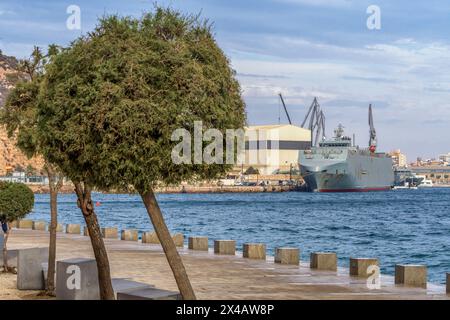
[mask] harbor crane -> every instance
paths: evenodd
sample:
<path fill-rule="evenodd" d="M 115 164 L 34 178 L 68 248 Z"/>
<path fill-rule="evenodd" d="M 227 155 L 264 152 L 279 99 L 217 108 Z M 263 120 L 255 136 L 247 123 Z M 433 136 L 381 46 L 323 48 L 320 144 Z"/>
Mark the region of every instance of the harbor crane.
<path fill-rule="evenodd" d="M 291 119 L 289 114 L 287 110 L 287 108 L 282 95 L 283 94 L 279 93 L 279 96 L 285 112 L 290 125 L 292 125 Z"/>
<path fill-rule="evenodd" d="M 301 127 L 307 129 L 311 131 L 311 146 L 317 146 L 319 142 L 325 138 L 325 116 L 320 106 L 316 97 L 315 97 L 310 107 L 309 108 Z M 308 126 L 306 127 L 308 120 L 309 120 Z"/>
<path fill-rule="evenodd" d="M 376 131 L 374 125 L 372 110 L 372 104 L 370 104 L 369 107 L 369 120 L 370 134 L 369 145 L 369 149 L 371 153 L 376 153 L 377 143 Z"/>

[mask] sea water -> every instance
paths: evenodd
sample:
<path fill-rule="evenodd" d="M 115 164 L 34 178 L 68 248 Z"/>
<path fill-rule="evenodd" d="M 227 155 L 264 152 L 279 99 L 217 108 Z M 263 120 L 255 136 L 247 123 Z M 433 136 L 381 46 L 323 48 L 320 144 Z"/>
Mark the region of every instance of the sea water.
<path fill-rule="evenodd" d="M 428 266 L 429 281 L 445 284 L 445 273 L 450 271 L 450 189 L 440 188 L 364 193 L 305 193 L 297 192 L 273 193 L 182 194 L 162 194 L 157 197 L 171 233 L 179 232 L 189 236 L 208 236 L 212 247 L 214 239 L 235 239 L 239 250 L 244 242 L 261 242 L 267 244 L 268 254 L 273 254 L 275 247 L 290 246 L 301 248 L 301 260 L 309 260 L 309 253 L 317 251 L 330 251 L 337 252 L 340 267 L 348 267 L 348 257 L 379 257 L 382 272 L 393 275 L 395 264 L 424 264 Z M 149 232 L 153 229 L 140 197 L 136 195 L 93 194 L 95 209 L 102 227 L 117 227 L 121 229 L 136 229 Z M 85 223 L 76 204 L 76 195 L 64 194 L 58 197 L 59 223 Z M 34 212 L 29 215 L 28 219 L 49 221 L 49 194 L 37 194 Z"/>

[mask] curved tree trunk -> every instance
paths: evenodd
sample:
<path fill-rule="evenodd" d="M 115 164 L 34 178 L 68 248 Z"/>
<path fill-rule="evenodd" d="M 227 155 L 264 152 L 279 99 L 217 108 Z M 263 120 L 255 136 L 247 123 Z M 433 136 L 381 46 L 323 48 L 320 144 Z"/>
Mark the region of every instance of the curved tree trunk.
<path fill-rule="evenodd" d="M 178 252 L 174 242 L 166 225 L 162 214 L 154 194 L 151 188 L 148 192 L 140 192 L 141 196 L 153 225 L 155 231 L 159 239 L 165 253 L 168 262 L 171 268 L 181 294 L 184 300 L 194 300 L 196 299 L 195 295 L 181 258 Z"/>
<path fill-rule="evenodd" d="M 48 165 L 47 166 L 47 172 L 49 180 L 50 200 L 50 215 L 51 219 L 49 229 L 49 237 L 50 235 L 49 244 L 48 273 L 47 274 L 47 294 L 54 295 L 55 287 L 56 258 L 57 218 L 57 202 L 58 192 L 62 185 L 63 179 L 60 175 L 57 179 L 55 170 Z"/>
<path fill-rule="evenodd" d="M 4 241 L 2 251 L 3 249 L 3 264 L 4 272 L 9 272 L 8 259 L 7 246 L 7 242 L 10 234 L 11 228 L 10 230 L 10 225 L 11 224 L 7 223 L 7 231 L 4 237 Z"/>
<path fill-rule="evenodd" d="M 91 188 L 85 185 L 82 187 L 81 183 L 77 182 L 75 185 L 75 189 L 78 199 L 78 205 L 82 212 L 87 226 L 97 264 L 100 293 L 100 298 L 103 300 L 114 300 L 115 298 L 111 280 L 110 270 L 107 252 L 102 237 L 100 228 L 91 198 Z"/>

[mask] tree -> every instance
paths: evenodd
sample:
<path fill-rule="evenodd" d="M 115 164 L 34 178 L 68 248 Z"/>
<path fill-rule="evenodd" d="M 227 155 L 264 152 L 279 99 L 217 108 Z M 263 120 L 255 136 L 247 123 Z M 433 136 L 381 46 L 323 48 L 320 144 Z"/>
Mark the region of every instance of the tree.
<path fill-rule="evenodd" d="M 194 121 L 202 121 L 204 129 L 215 128 L 222 132 L 228 129 L 242 128 L 245 123 L 245 107 L 240 94 L 240 87 L 228 60 L 215 41 L 209 23 L 196 16 L 184 15 L 171 9 L 156 7 L 154 12 L 146 14 L 140 19 L 111 16 L 101 19 L 95 30 L 75 41 L 48 65 L 39 97 L 38 117 L 44 153 L 52 163 L 56 163 L 75 184 L 79 204 L 86 220 L 93 245 L 103 256 L 96 255 L 98 265 L 107 266 L 107 255 L 103 248 L 91 198 L 92 187 L 102 190 L 135 190 L 140 194 L 167 258 L 183 299 L 195 299 L 195 295 L 183 264 L 165 222 L 153 190 L 157 185 L 174 185 L 186 180 L 215 179 L 223 175 L 233 166 L 220 164 L 175 164 L 170 156 L 177 142 L 172 141 L 172 132 L 181 128 L 192 134 L 194 130 Z M 106 273 L 99 269 L 101 289 L 109 286 Z"/>
<path fill-rule="evenodd" d="M 4 271 L 6 272 L 10 271 L 7 260 L 7 242 L 11 232 L 10 223 L 16 220 L 22 219 L 34 208 L 34 195 L 32 191 L 29 187 L 22 183 L 0 182 L 0 221 L 7 226 L 6 234 L 4 239 L 3 250 L 3 261 Z"/>
<path fill-rule="evenodd" d="M 25 171 L 27 176 L 32 176 L 36 174 L 36 169 L 30 164 L 29 164 L 26 169 Z"/>
<path fill-rule="evenodd" d="M 38 47 L 35 47 L 29 59 L 19 61 L 19 70 L 17 71 L 19 82 L 15 83 L 15 87 L 8 96 L 5 104 L 0 113 L 0 123 L 5 125 L 9 137 L 15 137 L 17 146 L 29 159 L 40 154 L 41 156 L 39 139 L 37 138 L 39 129 L 36 122 L 38 94 L 41 81 L 43 77 L 44 67 L 52 58 L 58 54 L 59 48 L 52 44 L 48 49 L 47 55 L 44 55 Z M 63 182 L 63 177 L 58 171 L 57 167 L 45 159 L 44 169 L 47 174 L 49 179 L 50 201 L 50 214 L 51 218 L 49 230 L 49 253 L 47 283 L 47 293 L 53 296 L 55 288 L 56 250 L 57 208 L 57 196 Z M 31 173 L 35 169 L 29 166 L 26 171 Z"/>

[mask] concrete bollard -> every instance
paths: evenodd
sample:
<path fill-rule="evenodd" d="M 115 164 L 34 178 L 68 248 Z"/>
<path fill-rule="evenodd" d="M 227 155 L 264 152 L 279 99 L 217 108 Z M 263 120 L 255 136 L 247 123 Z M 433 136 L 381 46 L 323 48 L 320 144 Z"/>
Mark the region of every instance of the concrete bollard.
<path fill-rule="evenodd" d="M 59 300 L 100 300 L 100 293 L 98 279 L 98 273 L 96 261 L 93 259 L 76 258 L 61 261 L 57 261 L 56 276 L 56 298 Z"/>
<path fill-rule="evenodd" d="M 142 243 L 151 244 L 160 244 L 160 242 L 156 232 L 144 232 L 142 235 Z M 172 234 L 172 238 L 174 242 L 177 247 L 183 247 L 184 245 L 184 235 L 180 233 Z"/>
<path fill-rule="evenodd" d="M 57 226 L 56 231 L 59 232 L 63 232 L 64 231 L 64 227 L 63 224 L 58 223 Z"/>
<path fill-rule="evenodd" d="M 247 243 L 243 245 L 243 256 L 244 258 L 265 260 L 266 258 L 266 245 L 264 244 L 251 243 Z"/>
<path fill-rule="evenodd" d="M 311 253 L 310 262 L 310 268 L 313 269 L 324 270 L 333 271 L 337 271 L 337 257 L 336 253 L 331 253 L 317 252 L 315 253 Z"/>
<path fill-rule="evenodd" d="M 48 262 L 48 248 L 31 248 L 27 249 L 19 249 L 17 252 L 17 289 L 22 290 L 41 290 L 45 289 L 45 285 L 42 270 L 42 264 Z"/>
<path fill-rule="evenodd" d="M 172 235 L 172 238 L 177 248 L 178 247 L 184 247 L 184 235 L 180 233 L 177 233 Z"/>
<path fill-rule="evenodd" d="M 129 230 L 122 230 L 121 233 L 121 240 L 128 241 L 138 241 L 138 230 L 131 229 Z"/>
<path fill-rule="evenodd" d="M 379 266 L 379 262 L 378 259 L 374 258 L 350 258 L 350 263 L 349 272 L 350 276 L 354 276 L 358 277 L 367 278 L 373 274 L 373 272 L 368 273 L 368 268 L 371 266 Z"/>
<path fill-rule="evenodd" d="M 110 239 L 118 239 L 118 230 L 117 228 L 109 227 L 105 227 L 107 228 L 102 228 L 101 230 L 103 238 Z"/>
<path fill-rule="evenodd" d="M 235 255 L 236 247 L 236 241 L 234 240 L 215 240 L 214 243 L 214 254 L 231 255 Z"/>
<path fill-rule="evenodd" d="M 84 226 L 83 229 L 83 235 L 87 237 L 88 235 L 89 237 L 89 231 L 87 226 Z"/>
<path fill-rule="evenodd" d="M 175 292 L 153 288 L 146 288 L 142 289 L 131 290 L 126 292 L 117 292 L 117 300 L 181 300 L 182 298 L 179 292 Z"/>
<path fill-rule="evenodd" d="M 189 237 L 188 240 L 188 248 L 192 250 L 204 251 L 208 251 L 208 238 L 206 237 Z"/>
<path fill-rule="evenodd" d="M 151 244 L 160 244 L 160 242 L 158 238 L 156 233 L 154 232 L 143 232 L 142 237 L 142 243 Z"/>
<path fill-rule="evenodd" d="M 81 232 L 81 225 L 79 224 L 67 224 L 66 227 L 66 233 L 69 234 L 78 234 L 78 236 Z"/>
<path fill-rule="evenodd" d="M 31 220 L 19 220 L 17 225 L 19 229 L 32 229 L 33 225 L 33 221 Z"/>
<path fill-rule="evenodd" d="M 276 248 L 275 255 L 275 260 L 274 258 L 275 263 L 294 265 L 299 265 L 300 261 L 300 250 L 297 248 L 288 248 L 284 247 L 286 248 Z"/>
<path fill-rule="evenodd" d="M 423 265 L 395 265 L 395 284 L 399 284 L 409 286 L 419 287 L 426 288 L 427 286 L 427 267 Z"/>
<path fill-rule="evenodd" d="M 33 225 L 32 229 L 35 230 L 45 231 L 47 230 L 47 226 L 46 222 L 42 221 L 33 221 Z"/>
<path fill-rule="evenodd" d="M 446 276 L 446 293 L 449 294 L 450 294 L 450 273 L 447 273 Z"/>

